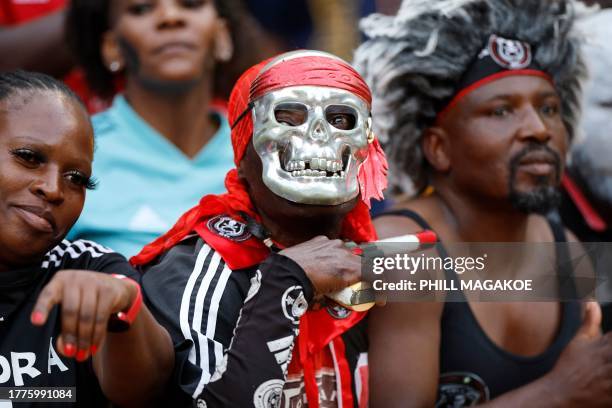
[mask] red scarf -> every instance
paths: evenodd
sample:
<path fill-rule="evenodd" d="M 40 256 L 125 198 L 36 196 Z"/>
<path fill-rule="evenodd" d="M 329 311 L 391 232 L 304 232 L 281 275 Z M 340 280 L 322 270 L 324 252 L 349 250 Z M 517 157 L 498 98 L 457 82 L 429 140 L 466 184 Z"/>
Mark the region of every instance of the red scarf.
<path fill-rule="evenodd" d="M 260 71 L 270 60 L 264 61 L 250 68 L 238 80 L 231 94 L 228 106 L 229 123 L 233 126 L 231 136 L 236 165 L 238 166 L 252 137 L 253 131 L 252 115 L 245 114 L 251 101 L 270 91 L 290 86 L 307 85 L 334 87 L 352 92 L 371 105 L 371 93 L 364 80 L 346 63 L 338 59 L 322 56 L 305 56 L 279 62 L 259 76 Z M 348 318 L 341 320 L 333 319 L 325 309 L 307 312 L 301 319 L 297 351 L 294 355 L 291 365 L 302 369 L 309 406 L 318 407 L 319 401 L 315 375 L 322 354 L 329 350 L 328 346 L 332 343 L 336 352 L 341 385 L 343 406 L 352 407 L 351 377 L 343 351 L 344 347 L 340 335 L 361 320 L 365 314 L 353 312 Z M 237 168 L 227 173 L 225 183 L 228 193 L 221 195 L 209 195 L 202 198 L 199 204 L 186 212 L 168 232 L 143 248 L 140 253 L 129 260 L 134 265 L 144 265 L 155 260 L 159 255 L 171 248 L 189 234 L 195 231 L 210 245 L 216 249 L 226 247 L 227 243 L 212 243 L 213 238 L 205 226 L 206 221 L 217 215 L 227 215 L 240 221 L 242 211 L 260 222 L 260 217 L 255 211 L 245 186 L 238 177 Z M 387 163 L 377 140 L 369 144 L 368 156 L 359 169 L 359 179 L 362 198 L 343 221 L 341 237 L 358 243 L 376 240 L 376 235 L 369 214 L 369 203 L 371 198 L 382 198 L 382 191 L 386 186 Z M 259 241 L 249 240 L 240 244 L 242 259 L 235 260 L 243 267 L 257 264 L 267 256 L 267 250 Z"/>

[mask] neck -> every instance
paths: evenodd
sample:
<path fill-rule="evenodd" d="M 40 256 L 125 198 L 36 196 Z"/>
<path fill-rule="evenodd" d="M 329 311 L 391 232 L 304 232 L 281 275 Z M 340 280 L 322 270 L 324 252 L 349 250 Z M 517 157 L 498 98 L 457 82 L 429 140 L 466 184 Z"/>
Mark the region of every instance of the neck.
<path fill-rule="evenodd" d="M 206 144 L 214 135 L 218 127 L 216 121 L 212 119 L 209 113 L 212 96 L 212 86 L 210 80 L 204 80 L 179 90 L 167 90 L 155 89 L 151 86 L 145 86 L 133 78 L 128 78 L 125 91 L 125 95 L 131 106 L 146 122 L 183 152 L 186 156 L 193 158 Z"/>
<path fill-rule="evenodd" d="M 336 239 L 340 238 L 342 226 L 342 222 L 346 214 L 307 215 L 302 217 L 296 216 L 281 216 L 269 217 L 260 211 L 263 226 L 267 229 L 274 241 L 285 247 L 290 247 L 309 240 L 320 235 L 328 237 L 330 239 Z"/>
<path fill-rule="evenodd" d="M 514 209 L 507 200 L 493 200 L 462 193 L 448 186 L 436 186 L 436 192 L 444 207 L 444 217 L 450 228 L 454 230 L 459 240 L 465 242 L 518 242 L 527 240 L 527 228 L 529 215 Z"/>

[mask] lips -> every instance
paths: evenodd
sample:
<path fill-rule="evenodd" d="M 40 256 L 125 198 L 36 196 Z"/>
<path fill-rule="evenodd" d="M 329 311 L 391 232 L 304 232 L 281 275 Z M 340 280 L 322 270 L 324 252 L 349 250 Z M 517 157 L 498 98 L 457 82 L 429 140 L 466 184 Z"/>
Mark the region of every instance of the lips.
<path fill-rule="evenodd" d="M 155 48 L 153 51 L 155 54 L 178 53 L 192 51 L 196 48 L 194 44 L 188 42 L 178 41 L 172 41 L 174 42 L 169 42 Z"/>
<path fill-rule="evenodd" d="M 545 176 L 555 171 L 558 166 L 558 162 L 555 156 L 542 150 L 541 152 L 535 152 L 529 153 L 524 156 L 518 161 L 518 165 L 523 171 L 540 176 Z"/>
<path fill-rule="evenodd" d="M 42 207 L 25 205 L 18 206 L 14 206 L 15 211 L 22 220 L 32 228 L 40 232 L 47 233 L 53 233 L 56 229 L 56 225 L 55 220 L 51 212 Z"/>

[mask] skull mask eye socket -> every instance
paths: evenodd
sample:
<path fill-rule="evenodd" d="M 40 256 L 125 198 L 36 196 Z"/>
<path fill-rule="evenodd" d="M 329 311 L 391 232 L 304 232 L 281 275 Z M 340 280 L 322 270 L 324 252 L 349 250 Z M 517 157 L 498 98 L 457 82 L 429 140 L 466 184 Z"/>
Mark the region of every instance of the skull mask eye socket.
<path fill-rule="evenodd" d="M 350 130 L 354 129 L 357 121 L 357 113 L 355 109 L 351 107 L 342 105 L 331 105 L 326 108 L 325 113 L 326 118 L 327 122 L 337 129 L 342 130 Z"/>
<path fill-rule="evenodd" d="M 299 126 L 305 123 L 307 119 L 308 115 L 308 110 L 306 106 L 302 104 L 298 103 L 280 103 L 275 107 L 274 112 L 275 118 L 278 123 L 288 126 Z"/>

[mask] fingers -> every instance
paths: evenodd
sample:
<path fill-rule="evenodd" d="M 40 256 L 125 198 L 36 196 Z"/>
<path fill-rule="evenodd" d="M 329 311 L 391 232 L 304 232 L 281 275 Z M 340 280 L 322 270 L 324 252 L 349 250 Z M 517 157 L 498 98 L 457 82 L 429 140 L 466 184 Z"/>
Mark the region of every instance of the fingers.
<path fill-rule="evenodd" d="M 58 347 L 61 353 L 65 356 L 71 358 L 76 356 L 77 352 L 77 335 L 80 305 L 81 301 L 81 289 L 79 285 L 64 285 L 63 292 L 63 296 L 61 310 L 61 325 L 62 329 L 61 336 L 63 347 Z"/>
<path fill-rule="evenodd" d="M 80 291 L 82 295 L 80 303 L 79 312 L 77 319 L 77 337 L 76 342 L 77 346 L 76 361 L 84 361 L 90 356 L 90 348 L 92 344 L 92 340 L 97 313 L 98 294 L 96 288 L 91 286 L 87 286 Z"/>
<path fill-rule="evenodd" d="M 54 278 L 41 292 L 33 309 L 31 316 L 31 323 L 37 326 L 42 326 L 46 321 L 49 313 L 52 308 L 61 301 L 63 288 L 62 281 Z"/>
<path fill-rule="evenodd" d="M 94 325 L 94 329 L 92 339 L 92 345 L 91 354 L 94 355 L 101 346 L 103 340 L 107 332 L 108 318 L 112 312 L 112 296 L 105 296 L 102 292 L 98 297 L 97 313 Z"/>
<path fill-rule="evenodd" d="M 576 335 L 576 338 L 593 339 L 601 336 L 601 330 L 600 328 L 602 317 L 601 309 L 598 303 L 593 301 L 585 303 L 583 321 L 581 326 Z"/>

